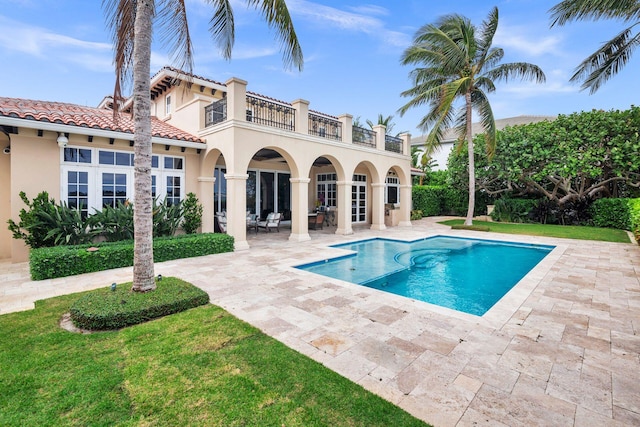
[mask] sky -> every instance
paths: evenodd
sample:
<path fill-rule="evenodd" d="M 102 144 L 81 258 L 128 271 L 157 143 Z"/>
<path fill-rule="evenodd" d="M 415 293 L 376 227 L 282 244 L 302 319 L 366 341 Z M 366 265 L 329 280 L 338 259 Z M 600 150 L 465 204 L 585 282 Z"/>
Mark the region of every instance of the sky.
<path fill-rule="evenodd" d="M 624 23 L 612 21 L 570 23 L 562 27 L 549 28 L 549 9 L 559 1 L 533 0 L 457 0 L 445 2 L 430 0 L 388 1 L 366 0 L 286 0 L 304 55 L 304 68 L 302 72 L 285 68 L 278 41 L 258 13 L 241 0 L 231 0 L 235 18 L 236 41 L 231 60 L 224 60 L 207 30 L 214 8 L 205 0 L 186 0 L 190 30 L 194 47 L 194 74 L 220 82 L 236 77 L 248 81 L 248 90 L 289 102 L 302 98 L 310 102 L 310 109 L 336 116 L 347 113 L 365 123 L 367 119 L 376 122 L 378 115 L 393 116 L 393 134 L 405 131 L 417 136 L 426 133 L 417 125 L 427 111 L 414 108 L 401 117 L 397 110 L 410 100 L 399 94 L 411 87 L 410 72 L 415 66 L 402 66 L 399 59 L 419 28 L 447 14 L 461 14 L 479 27 L 494 6 L 499 8 L 499 24 L 493 45 L 505 49 L 504 62 L 528 62 L 538 65 L 546 75 L 546 84 L 512 81 L 499 83 L 489 98 L 496 119 L 524 115 L 553 115 L 598 109 L 627 109 L 638 101 L 637 69 L 640 59 L 634 57 L 621 72 L 592 95 L 568 81 L 579 63 L 623 28 Z M 114 83 L 113 50 L 101 0 L 0 0 L 0 56 L 3 60 L 0 96 L 72 103 L 96 107 L 104 97 L 112 93 Z M 153 45 L 151 74 L 172 63 L 157 33 Z"/>

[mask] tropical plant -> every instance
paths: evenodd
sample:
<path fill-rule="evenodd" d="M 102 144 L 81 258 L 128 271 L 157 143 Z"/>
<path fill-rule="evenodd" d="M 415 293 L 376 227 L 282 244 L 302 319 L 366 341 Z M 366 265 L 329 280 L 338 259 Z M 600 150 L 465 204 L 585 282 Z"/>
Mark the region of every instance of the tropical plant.
<path fill-rule="evenodd" d="M 170 204 L 166 198 L 162 201 L 155 199 L 153 205 L 153 237 L 173 236 L 183 220 L 183 214 L 182 203 Z"/>
<path fill-rule="evenodd" d="M 583 81 L 581 90 L 589 89 L 591 94 L 595 93 L 603 84 L 615 75 L 626 65 L 635 49 L 640 43 L 640 33 L 632 30 L 640 24 L 640 1 L 636 0 L 564 0 L 550 9 L 551 17 L 551 27 L 556 25 L 561 26 L 572 21 L 611 19 L 620 20 L 629 25 L 585 59 L 577 68 L 570 81 L 575 82 Z"/>
<path fill-rule="evenodd" d="M 65 203 L 54 206 L 53 213 L 42 211 L 39 216 L 49 229 L 47 235 L 47 239 L 52 238 L 55 245 L 77 245 L 91 242 L 96 234 L 96 231 L 91 229 L 89 220 L 83 217 L 80 209 L 70 207 Z"/>
<path fill-rule="evenodd" d="M 182 227 L 186 234 L 192 234 L 196 233 L 202 224 L 202 220 L 203 208 L 194 193 L 191 192 L 187 194 L 186 199 L 181 202 L 183 213 L 183 218 Z"/>
<path fill-rule="evenodd" d="M 106 204 L 101 211 L 97 211 L 89 217 L 89 223 L 94 230 L 108 242 L 113 242 L 125 240 L 130 240 L 134 238 L 134 212 L 133 205 L 128 201 L 124 203 L 118 202 L 115 207 Z"/>
<path fill-rule="evenodd" d="M 31 201 L 27 198 L 25 191 L 20 191 L 19 196 L 26 205 L 28 209 L 21 209 L 19 215 L 20 221 L 17 223 L 12 219 L 7 220 L 8 228 L 12 233 L 14 239 L 23 240 L 31 248 L 48 247 L 56 245 L 54 237 L 48 235 L 50 229 L 49 224 L 43 221 L 43 214 L 54 215 L 56 204 L 53 198 L 49 199 L 48 192 L 44 191 L 40 193 Z"/>
<path fill-rule="evenodd" d="M 102 0 L 114 41 L 116 78 L 114 90 L 114 114 L 117 114 L 117 107 L 122 104 L 122 85 L 132 79 L 133 93 L 134 148 L 135 157 L 134 166 L 134 213 L 135 231 L 133 281 L 132 290 L 144 292 L 155 289 L 153 257 L 153 235 L 151 177 L 151 125 L 150 80 L 151 43 L 155 23 L 162 31 L 162 37 L 169 47 L 171 56 L 180 63 L 180 68 L 191 76 L 193 61 L 193 50 L 188 26 L 185 0 L 165 0 L 161 1 L 147 0 Z M 248 5 L 258 9 L 270 27 L 274 28 L 281 43 L 285 66 L 295 66 L 302 70 L 303 60 L 302 53 L 285 0 L 247 0 Z M 229 0 L 211 0 L 214 11 L 210 24 L 210 31 L 225 58 L 230 59 L 234 40 L 235 27 L 232 8 Z"/>
<path fill-rule="evenodd" d="M 414 86 L 400 95 L 412 99 L 398 111 L 403 115 L 412 108 L 428 105 L 428 111 L 418 125 L 425 130 L 431 129 L 424 144 L 429 155 L 441 142 L 446 129 L 453 128 L 459 138 L 458 150 L 466 144 L 469 162 L 468 206 L 465 224 L 471 226 L 474 213 L 475 197 L 475 178 L 474 151 L 471 129 L 473 108 L 479 113 L 487 138 L 487 149 L 490 156 L 495 148 L 495 121 L 487 94 L 495 91 L 495 81 L 507 81 L 511 78 L 532 79 L 539 83 L 545 82 L 545 75 L 538 66 L 524 62 L 499 64 L 505 54 L 501 48 L 491 47 L 498 24 L 498 9 L 494 7 L 478 31 L 468 18 L 455 14 L 443 16 L 433 24 L 427 24 L 418 30 L 410 47 L 403 53 L 401 61 L 404 65 L 415 64 L 421 65 L 409 73 Z M 464 100 L 461 108 L 455 108 L 454 103 L 460 99 Z"/>

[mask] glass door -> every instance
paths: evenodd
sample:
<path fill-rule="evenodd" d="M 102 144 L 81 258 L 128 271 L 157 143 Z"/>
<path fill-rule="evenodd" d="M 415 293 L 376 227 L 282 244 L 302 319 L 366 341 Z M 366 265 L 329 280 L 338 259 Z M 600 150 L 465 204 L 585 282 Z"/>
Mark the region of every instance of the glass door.
<path fill-rule="evenodd" d="M 357 174 L 353 176 L 352 195 L 352 223 L 362 223 L 366 222 L 367 214 L 366 206 L 367 202 L 366 198 L 367 194 L 367 190 L 366 175 L 361 175 Z"/>

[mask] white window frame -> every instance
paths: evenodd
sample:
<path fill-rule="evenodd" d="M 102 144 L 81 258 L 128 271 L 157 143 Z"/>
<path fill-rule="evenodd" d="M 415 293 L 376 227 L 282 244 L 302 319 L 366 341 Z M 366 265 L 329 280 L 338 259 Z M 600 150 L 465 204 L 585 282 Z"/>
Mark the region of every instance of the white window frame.
<path fill-rule="evenodd" d="M 171 115 L 172 111 L 172 99 L 171 95 L 167 95 L 165 98 L 165 115 L 167 116 Z"/>
<path fill-rule="evenodd" d="M 397 192 L 397 200 L 394 204 L 400 204 L 400 179 L 396 176 L 389 175 L 386 177 L 385 198 L 385 204 L 389 203 L 388 198 L 388 189 L 391 187 L 395 187 Z"/>

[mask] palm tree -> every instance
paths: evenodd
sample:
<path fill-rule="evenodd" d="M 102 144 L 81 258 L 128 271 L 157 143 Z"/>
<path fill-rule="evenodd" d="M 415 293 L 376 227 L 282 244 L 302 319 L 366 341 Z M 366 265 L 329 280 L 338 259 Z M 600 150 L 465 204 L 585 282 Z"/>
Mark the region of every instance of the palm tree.
<path fill-rule="evenodd" d="M 425 142 L 426 154 L 430 156 L 442 140 L 445 129 L 453 128 L 459 138 L 459 150 L 466 142 L 469 162 L 469 202 L 465 225 L 471 225 L 474 213 L 475 195 L 475 173 L 474 152 L 471 129 L 473 109 L 478 112 L 486 135 L 488 156 L 492 155 L 495 148 L 495 121 L 487 94 L 496 90 L 494 81 L 507 81 L 511 78 L 532 79 L 539 83 L 545 82 L 545 75 L 538 66 L 524 62 L 499 64 L 505 54 L 501 48 L 491 47 L 498 24 L 498 9 L 494 7 L 478 31 L 466 17 L 455 14 L 443 16 L 433 24 L 427 24 L 418 30 L 410 47 L 406 49 L 401 58 L 403 65 L 414 64 L 422 65 L 410 72 L 414 87 L 400 94 L 412 99 L 398 111 L 402 115 L 412 108 L 428 105 L 427 113 L 418 125 L 426 131 L 431 128 Z M 455 101 L 464 99 L 461 108 L 454 106 Z"/>
<path fill-rule="evenodd" d="M 154 267 L 153 262 L 151 175 L 151 155 L 150 68 L 151 46 L 154 24 L 160 26 L 162 39 L 169 47 L 172 57 L 187 74 L 192 74 L 193 52 L 188 26 L 185 0 L 102 0 L 114 43 L 116 76 L 114 92 L 114 116 L 117 121 L 117 110 L 122 102 L 122 85 L 132 79 L 134 134 L 134 242 L 133 290 L 143 292 L 155 289 Z M 295 66 L 301 71 L 303 63 L 302 52 L 286 5 L 285 0 L 247 0 L 247 4 L 259 10 L 270 27 L 275 28 L 281 44 L 285 66 Z M 214 40 L 221 49 L 224 57 L 229 60 L 234 42 L 234 25 L 233 12 L 229 0 L 209 0 L 215 12 L 210 22 L 210 30 Z"/>
<path fill-rule="evenodd" d="M 640 23 L 640 1 L 636 0 L 565 0 L 550 9 L 551 17 L 551 27 L 557 25 L 561 26 L 571 21 L 610 19 L 619 19 L 630 25 L 608 41 L 602 44 L 599 49 L 586 58 L 577 68 L 570 81 L 575 82 L 584 80 L 581 86 L 582 90 L 589 89 L 590 95 L 594 93 L 608 80 L 620 71 L 628 62 L 634 50 L 640 43 L 640 33 L 631 31 Z"/>
<path fill-rule="evenodd" d="M 378 113 L 378 118 L 377 123 L 375 123 L 368 119 L 366 121 L 367 124 L 372 130 L 374 126 L 379 125 L 384 125 L 386 129 L 386 134 L 389 135 L 391 134 L 391 131 L 395 125 L 396 124 L 392 121 L 394 117 L 393 115 L 390 115 L 386 117 L 385 118 L 381 112 L 379 115 Z"/>

